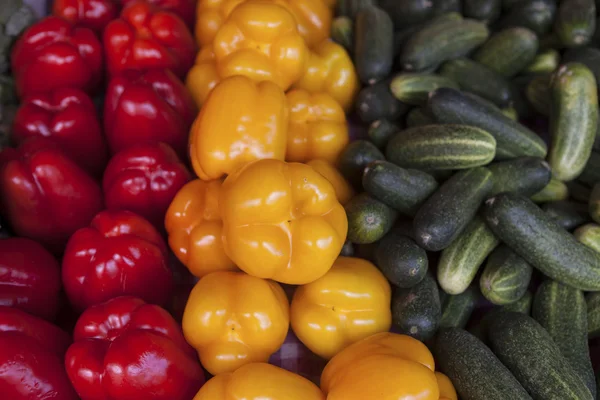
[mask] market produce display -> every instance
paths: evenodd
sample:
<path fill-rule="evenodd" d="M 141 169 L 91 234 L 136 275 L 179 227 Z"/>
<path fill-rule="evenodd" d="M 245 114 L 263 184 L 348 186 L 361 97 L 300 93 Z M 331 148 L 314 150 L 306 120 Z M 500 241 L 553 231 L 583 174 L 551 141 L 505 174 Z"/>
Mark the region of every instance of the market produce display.
<path fill-rule="evenodd" d="M 30 0 L 3 0 L 0 13 L 0 399 L 15 400 L 528 400 L 595 400 L 600 376 L 600 15 L 595 0 L 50 0 L 47 15 L 35 15 Z"/>

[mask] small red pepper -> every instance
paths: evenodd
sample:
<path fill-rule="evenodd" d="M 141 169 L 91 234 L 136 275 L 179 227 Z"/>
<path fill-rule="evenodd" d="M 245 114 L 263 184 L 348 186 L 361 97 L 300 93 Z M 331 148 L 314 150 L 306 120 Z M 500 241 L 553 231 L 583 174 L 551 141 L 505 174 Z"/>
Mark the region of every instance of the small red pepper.
<path fill-rule="evenodd" d="M 145 0 L 149 3 L 154 5 L 163 10 L 172 12 L 180 17 L 191 30 L 194 26 L 196 18 L 196 0 Z M 136 1 L 137 0 L 119 0 L 122 4 L 126 6 Z"/>
<path fill-rule="evenodd" d="M 25 97 L 33 93 L 46 92 L 59 87 L 73 87 L 82 89 L 88 93 L 94 91 L 102 80 L 103 66 L 103 56 L 102 45 L 92 30 L 80 27 L 76 27 L 68 21 L 54 16 L 49 16 L 29 27 L 15 44 L 12 51 L 11 64 L 17 90 L 20 97 Z"/>
<path fill-rule="evenodd" d="M 53 7 L 53 14 L 63 18 L 77 25 L 89 28 L 100 34 L 104 28 L 109 22 L 117 17 L 118 13 L 118 4 L 113 0 L 54 0 Z"/>

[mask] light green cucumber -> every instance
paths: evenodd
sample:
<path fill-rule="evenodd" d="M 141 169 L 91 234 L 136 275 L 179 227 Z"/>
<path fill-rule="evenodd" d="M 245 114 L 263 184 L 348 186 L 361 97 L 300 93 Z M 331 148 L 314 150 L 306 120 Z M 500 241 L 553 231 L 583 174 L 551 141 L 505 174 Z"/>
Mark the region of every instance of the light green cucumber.
<path fill-rule="evenodd" d="M 533 270 L 531 266 L 521 257 L 512 251 L 509 247 L 503 245 L 496 248 L 490 256 L 486 264 L 480 279 L 480 289 L 485 298 L 491 302 L 498 305 L 505 305 L 513 303 L 519 300 L 527 291 Z"/>

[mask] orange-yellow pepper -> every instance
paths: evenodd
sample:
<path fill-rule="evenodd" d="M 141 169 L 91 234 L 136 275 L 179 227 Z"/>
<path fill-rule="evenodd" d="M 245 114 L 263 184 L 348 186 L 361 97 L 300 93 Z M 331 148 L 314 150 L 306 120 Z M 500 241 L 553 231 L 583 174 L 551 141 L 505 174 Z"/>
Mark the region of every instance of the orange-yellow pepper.
<path fill-rule="evenodd" d="M 315 159 L 324 159 L 332 163 L 336 162 L 339 155 L 349 142 L 348 127 L 344 111 L 341 107 L 328 93 L 317 93 L 311 94 L 305 90 L 296 89 L 288 92 L 287 96 L 289 109 L 289 117 L 288 138 L 286 154 L 286 161 L 305 162 Z"/>
<path fill-rule="evenodd" d="M 194 276 L 201 278 L 209 273 L 221 270 L 236 270 L 235 265 L 225 253 L 222 243 L 222 224 L 218 201 L 222 184 L 221 180 L 203 181 L 198 179 L 190 182 L 180 189 L 167 210 L 165 221 L 165 227 L 168 234 L 168 239 L 170 247 L 179 260 L 187 267 Z"/>
<path fill-rule="evenodd" d="M 338 200 L 343 206 L 356 194 L 353 188 L 334 165 L 324 160 L 316 159 L 306 163 L 329 181 L 334 188 Z"/>
<path fill-rule="evenodd" d="M 337 0 L 322 0 L 325 5 L 330 8 L 334 8 L 337 2 Z"/>
<path fill-rule="evenodd" d="M 284 159 L 286 149 L 288 122 L 288 111 L 287 102 L 284 92 L 274 83 L 266 81 L 256 83 L 245 76 L 235 76 L 223 80 L 211 93 L 193 124 L 190 133 L 190 155 L 193 168 L 197 175 L 204 180 L 218 179 L 251 161 L 262 159 Z"/>
<path fill-rule="evenodd" d="M 224 228 L 224 250 L 239 268 L 252 275 L 289 284 L 304 284 L 314 281 L 327 273 L 340 252 L 347 235 L 347 219 L 344 209 L 337 199 L 332 185 L 310 166 L 298 163 L 288 163 L 272 159 L 258 161 L 248 164 L 227 177 L 223 185 L 220 202 Z"/>
<path fill-rule="evenodd" d="M 376 333 L 389 331 L 391 324 L 391 313 L 390 309 L 391 289 L 387 279 L 372 263 L 363 259 L 348 257 L 339 257 L 327 274 L 313 282 L 298 288 L 295 292 L 291 305 L 291 325 L 294 332 L 301 342 L 311 351 L 325 359 L 329 359 L 351 344 Z"/>
<path fill-rule="evenodd" d="M 458 400 L 457 393 L 450 379 L 445 375 L 439 372 L 435 372 L 435 374 L 439 388 L 440 396 L 439 400 Z"/>
<path fill-rule="evenodd" d="M 264 400 L 325 400 L 325 396 L 315 384 L 300 376 L 275 366 L 264 363 L 253 363 L 242 366 L 234 372 L 222 374 L 212 378 L 199 390 L 193 400 L 253 400 L 257 399 Z"/>
<path fill-rule="evenodd" d="M 342 107 L 347 113 L 351 108 L 355 98 L 360 88 L 359 82 L 353 62 L 344 48 L 340 45 L 330 40 L 325 40 L 312 49 L 309 55 L 306 72 L 301 79 L 292 87 L 306 90 L 312 93 L 316 93 L 325 92 L 332 96 Z"/>
<path fill-rule="evenodd" d="M 440 394 L 434 370 L 434 360 L 432 355 L 423 343 L 409 336 L 385 332 L 373 335 L 353 344 L 342 351 L 329 361 L 321 376 L 321 388 L 327 396 L 327 400 L 362 400 L 366 399 L 389 400 L 405 399 L 438 400 Z"/>
<path fill-rule="evenodd" d="M 209 94 L 220 81 L 220 78 L 216 68 L 214 52 L 211 45 L 207 45 L 199 51 L 196 57 L 195 63 L 188 73 L 185 82 L 187 88 L 190 92 L 199 109 L 206 100 Z"/>
<path fill-rule="evenodd" d="M 243 365 L 254 362 L 267 362 L 268 358 L 283 344 L 289 328 L 289 306 L 287 298 L 281 286 L 275 282 L 254 277 L 241 272 L 219 271 L 204 276 L 193 288 L 185 308 L 182 323 L 183 331 L 187 342 L 197 350 L 202 364 L 207 371 L 214 375 L 234 371 Z"/>

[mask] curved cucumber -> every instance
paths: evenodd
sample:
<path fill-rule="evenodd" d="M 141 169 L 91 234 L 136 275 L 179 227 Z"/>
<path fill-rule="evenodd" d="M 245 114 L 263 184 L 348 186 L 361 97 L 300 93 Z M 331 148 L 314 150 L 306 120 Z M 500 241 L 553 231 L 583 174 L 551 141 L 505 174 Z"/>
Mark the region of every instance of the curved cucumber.
<path fill-rule="evenodd" d="M 522 258 L 515 253 L 508 247 L 503 245 L 495 249 L 490 256 L 487 262 L 480 279 L 480 289 L 485 298 L 491 302 L 498 305 L 504 305 L 513 303 L 519 300 L 527 291 L 533 270 L 531 266 Z"/>
<path fill-rule="evenodd" d="M 355 21 L 354 38 L 354 61 L 357 73 L 360 79 L 363 83 L 371 85 L 387 77 L 391 72 L 393 61 L 393 51 L 394 47 L 393 38 L 393 24 L 389 15 L 383 10 L 377 7 L 371 7 L 362 10 L 357 13 Z"/>
<path fill-rule="evenodd" d="M 531 200 L 537 203 L 542 203 L 556 201 L 566 200 L 569 196 L 568 188 L 564 182 L 552 178 L 548 184 L 541 190 L 532 196 L 531 195 Z"/>
<path fill-rule="evenodd" d="M 409 288 L 414 286 L 420 282 L 426 275 L 428 268 L 428 260 L 426 252 L 421 248 L 409 237 L 401 234 L 394 229 L 379 241 L 374 254 L 376 264 L 389 281 L 395 286 L 401 288 Z"/>
<path fill-rule="evenodd" d="M 441 75 L 417 73 L 402 73 L 393 78 L 390 85 L 391 91 L 397 99 L 407 104 L 421 106 L 426 103 L 429 93 L 434 90 L 439 88 L 446 87 L 458 89 L 458 85 L 451 79 Z"/>
<path fill-rule="evenodd" d="M 516 159 L 498 162 L 489 165 L 488 168 L 493 174 L 493 187 L 490 196 L 503 192 L 514 192 L 528 197 L 533 195 L 541 190 L 550 182 L 551 176 L 550 166 L 543 159 L 534 157 L 522 157 Z"/>

